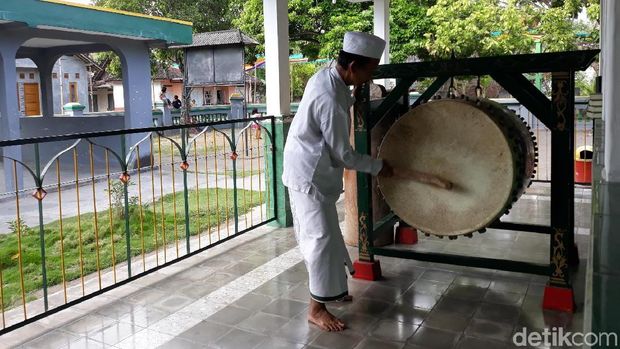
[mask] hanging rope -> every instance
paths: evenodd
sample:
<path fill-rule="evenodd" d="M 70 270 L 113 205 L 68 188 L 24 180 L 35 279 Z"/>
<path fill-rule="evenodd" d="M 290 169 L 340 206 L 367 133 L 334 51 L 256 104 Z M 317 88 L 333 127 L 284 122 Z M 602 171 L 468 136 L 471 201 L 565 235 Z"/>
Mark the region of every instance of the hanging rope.
<path fill-rule="evenodd" d="M 456 89 L 454 85 L 454 77 L 451 77 L 450 86 L 448 92 L 448 97 L 451 98 L 455 98 L 456 96 Z"/>

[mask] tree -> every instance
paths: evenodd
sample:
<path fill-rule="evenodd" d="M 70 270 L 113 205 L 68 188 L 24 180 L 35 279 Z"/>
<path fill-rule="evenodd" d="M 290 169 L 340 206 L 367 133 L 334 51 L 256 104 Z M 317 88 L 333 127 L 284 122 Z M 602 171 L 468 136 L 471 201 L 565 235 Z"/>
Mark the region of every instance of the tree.
<path fill-rule="evenodd" d="M 227 29 L 231 27 L 232 18 L 240 13 L 240 0 L 153 0 L 149 1 L 139 0 L 94 0 L 95 5 L 110 8 L 156 16 L 178 19 L 192 22 L 194 32 L 201 32 Z M 154 72 L 161 67 L 165 69 L 173 64 L 178 64 L 183 72 L 183 52 L 179 49 L 151 50 L 151 71 Z M 97 61 L 109 60 L 107 72 L 116 77 L 121 77 L 121 64 L 116 54 L 109 52 L 96 55 Z"/>
<path fill-rule="evenodd" d="M 300 53 L 311 59 L 320 58 L 334 58 L 342 47 L 342 41 L 345 32 L 353 30 L 372 32 L 373 12 L 372 2 L 356 3 L 339 0 L 334 4 L 330 1 L 320 0 L 311 1 L 307 0 L 290 0 L 288 4 L 289 8 L 289 30 L 290 44 L 292 51 Z M 391 7 L 392 18 L 391 37 L 394 43 L 390 48 L 391 58 L 397 62 L 403 62 L 411 55 L 424 55 L 423 39 L 422 34 L 427 31 L 431 23 L 426 17 L 426 10 L 430 4 L 434 4 L 433 0 L 392 0 Z M 247 0 L 239 17 L 232 24 L 257 39 L 260 43 L 264 43 L 263 7 L 262 0 Z M 264 47 L 260 45 L 255 48 L 256 53 L 264 52 Z"/>
<path fill-rule="evenodd" d="M 549 52 L 571 50 L 576 48 L 575 32 L 570 11 L 567 7 L 553 7 L 544 10 L 544 12 L 540 17 L 540 22 L 537 29 L 541 34 L 542 38 L 543 52 Z"/>
<path fill-rule="evenodd" d="M 329 26 L 321 38 L 321 48 L 320 53 L 321 57 L 330 58 L 335 58 L 342 48 L 342 43 L 344 36 L 347 31 L 355 31 L 372 32 L 373 11 L 370 3 L 356 3 L 343 2 L 329 12 L 330 16 L 328 20 Z"/>
<path fill-rule="evenodd" d="M 369 30 L 372 26 L 372 14 L 371 5 L 367 3 L 355 4 L 344 1 L 339 1 L 334 4 L 328 1 L 288 0 L 289 34 L 290 45 L 293 52 L 298 52 L 311 59 L 319 57 L 333 57 L 336 50 L 334 42 L 340 35 L 340 41 L 346 30 Z M 233 25 L 258 40 L 262 44 L 255 48 L 257 52 L 264 52 L 264 27 L 263 4 L 262 0 L 247 0 L 239 17 L 233 21 Z"/>
<path fill-rule="evenodd" d="M 435 1 L 419 1 L 414 2 L 410 0 L 392 0 L 390 4 L 392 8 L 390 22 L 390 61 L 393 63 L 399 63 L 406 62 L 409 57 L 415 56 L 424 59 L 429 58 L 429 53 L 425 45 L 426 40 L 424 36 L 430 29 L 433 22 L 427 15 L 427 11 L 430 6 L 434 5 Z"/>
<path fill-rule="evenodd" d="M 116 9 L 163 17 L 178 19 L 193 22 L 194 32 L 200 32 L 227 29 L 231 28 L 230 27 L 232 16 L 236 15 L 235 10 L 238 8 L 234 6 L 229 6 L 230 1 L 224 0 L 152 0 L 148 1 L 140 0 L 95 0 L 95 5 Z"/>
<path fill-rule="evenodd" d="M 533 48 L 533 40 L 528 32 L 529 19 L 525 8 L 518 8 L 514 0 L 508 1 L 502 8 L 497 0 L 440 0 L 426 12 L 432 23 L 432 28 L 425 34 L 426 40 L 426 48 L 431 56 L 435 58 L 448 58 L 452 55 L 459 57 L 485 56 L 511 53 L 514 54 L 528 52 Z"/>
<path fill-rule="evenodd" d="M 237 18 L 232 21 L 234 26 L 238 28 L 258 41 L 259 45 L 247 48 L 246 63 L 253 63 L 256 59 L 257 54 L 264 52 L 264 32 L 263 27 L 264 27 L 263 4 L 261 0 L 248 0 L 244 2 L 243 9 Z"/>
<path fill-rule="evenodd" d="M 432 57 L 447 58 L 454 52 L 455 56 L 462 57 L 526 53 L 533 51 L 533 36 L 541 37 L 543 52 L 574 50 L 582 42 L 594 47 L 598 41 L 598 14 L 600 7 L 598 0 L 566 0 L 562 1 L 538 0 L 440 0 L 426 12 L 433 25 L 427 35 L 426 47 Z M 584 8 L 588 10 L 592 25 L 577 22 L 574 17 Z M 581 36 L 585 35 L 585 39 L 579 39 L 577 33 Z"/>
<path fill-rule="evenodd" d="M 292 96 L 291 100 L 296 101 L 300 100 L 303 95 L 305 87 L 308 81 L 317 71 L 321 67 L 313 63 L 299 63 L 291 65 L 291 92 Z"/>

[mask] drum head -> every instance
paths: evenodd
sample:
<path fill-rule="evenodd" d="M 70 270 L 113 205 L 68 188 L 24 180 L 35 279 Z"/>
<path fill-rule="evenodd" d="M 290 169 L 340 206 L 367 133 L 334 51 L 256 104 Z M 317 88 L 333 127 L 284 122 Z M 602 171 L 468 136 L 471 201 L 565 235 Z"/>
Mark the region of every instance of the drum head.
<path fill-rule="evenodd" d="M 469 102 L 451 99 L 430 102 L 414 108 L 392 125 L 380 147 L 379 157 L 385 159 L 395 167 L 402 167 L 437 175 L 455 184 L 453 190 L 446 190 L 408 180 L 378 177 L 380 188 L 392 210 L 404 221 L 423 232 L 443 236 L 466 234 L 480 229 L 491 223 L 503 213 L 506 203 L 510 201 L 514 174 L 513 154 L 501 129 L 482 109 Z"/>

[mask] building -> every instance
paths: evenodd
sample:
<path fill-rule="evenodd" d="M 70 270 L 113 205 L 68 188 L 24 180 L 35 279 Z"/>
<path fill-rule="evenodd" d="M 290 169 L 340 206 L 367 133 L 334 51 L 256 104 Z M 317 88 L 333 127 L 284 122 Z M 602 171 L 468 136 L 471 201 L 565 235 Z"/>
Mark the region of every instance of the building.
<path fill-rule="evenodd" d="M 185 73 L 187 78 L 186 86 L 191 89 L 190 98 L 192 105 L 197 107 L 202 106 L 228 104 L 230 98 L 233 93 L 245 94 L 246 77 L 244 69 L 245 53 L 244 47 L 259 44 L 256 40 L 237 29 L 193 34 L 193 44 L 176 47 L 185 49 L 186 67 L 196 67 L 196 69 Z"/>
<path fill-rule="evenodd" d="M 89 96 L 90 81 L 87 63 L 77 56 L 61 56 L 56 62 L 52 70 L 53 102 L 53 114 L 62 114 L 62 106 L 67 103 L 74 102 L 79 103 L 87 107 L 83 112 L 90 112 L 93 106 Z M 37 66 L 31 59 L 23 58 L 16 60 L 17 76 L 18 102 L 18 110 L 22 116 L 39 116 L 42 114 L 41 109 L 41 101 L 40 90 L 41 82 L 39 70 Z"/>
<path fill-rule="evenodd" d="M 0 138 L 4 140 L 116 129 L 146 127 L 152 125 L 152 108 L 150 60 L 149 49 L 191 43 L 192 24 L 188 22 L 55 1 L 19 0 L 4 0 L 0 13 Z M 61 71 L 65 61 L 58 58 L 114 50 L 119 55 L 122 64 L 125 108 L 122 116 L 70 117 L 58 116 L 56 106 L 61 104 L 60 98 L 72 98 L 85 105 L 90 105 L 86 94 L 80 93 L 80 85 L 89 86 L 85 79 L 90 78 L 85 70 Z M 2 149 L 2 155 L 19 161 L 23 158 L 20 145 Z M 38 72 L 31 66 L 23 67 L 24 78 L 20 81 L 16 59 L 28 58 L 36 65 Z M 7 189 L 13 187 L 11 167 L 7 165 L 4 169 Z M 52 147 L 43 147 L 40 156 L 45 158 L 59 150 Z M 23 86 L 23 108 L 17 87 Z M 22 110 L 29 115 L 38 114 L 42 117 L 22 117 Z M 22 168 L 15 177 L 19 183 L 22 177 Z M 55 97 L 57 89 L 59 98 L 57 104 Z M 78 65 L 74 60 L 71 65 Z"/>

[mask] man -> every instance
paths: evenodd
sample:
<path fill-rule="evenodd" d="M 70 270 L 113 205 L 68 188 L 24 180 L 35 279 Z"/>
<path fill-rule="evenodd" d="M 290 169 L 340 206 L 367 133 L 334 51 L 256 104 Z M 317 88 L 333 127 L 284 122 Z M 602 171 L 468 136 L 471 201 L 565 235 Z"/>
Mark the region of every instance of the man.
<path fill-rule="evenodd" d="M 283 182 L 289 189 L 296 236 L 309 273 L 310 304 L 308 320 L 325 331 L 342 331 L 346 325 L 326 310 L 325 302 L 351 299 L 348 295 L 347 278 L 343 264 L 351 265 L 339 225 L 336 208 L 336 202 L 343 190 L 343 168 L 352 169 L 374 175 L 392 176 L 392 169 L 386 162 L 355 152 L 349 142 L 350 109 L 354 102 L 349 85 L 357 87 L 371 79 L 385 46 L 384 40 L 369 34 L 358 32 L 346 32 L 336 66 L 319 71 L 309 81 L 290 128 L 284 151 L 284 163 Z"/>
<path fill-rule="evenodd" d="M 164 108 L 168 108 L 171 106 L 171 102 L 167 97 L 167 93 L 166 95 L 167 89 L 167 87 L 166 86 L 162 86 L 160 95 L 159 97 L 160 99 L 163 103 Z"/>
<path fill-rule="evenodd" d="M 176 110 L 180 110 L 182 105 L 182 103 L 178 96 L 179 95 L 175 95 L 173 100 L 172 105 Z"/>
<path fill-rule="evenodd" d="M 349 86 L 357 87 L 370 80 L 385 46 L 385 42 L 376 36 L 359 32 L 347 32 L 335 67 L 323 69 L 317 73 L 308 81 L 304 94 L 290 128 L 284 151 L 284 164 L 283 183 L 289 190 L 296 237 L 309 274 L 310 303 L 308 321 L 327 331 L 342 331 L 346 325 L 326 310 L 325 302 L 350 300 L 344 264 L 348 265 L 352 273 L 352 268 L 339 225 L 336 207 L 336 202 L 343 190 L 343 172 L 345 168 L 387 177 L 396 176 L 402 180 L 412 180 L 450 190 L 452 183 L 433 175 L 405 168 L 393 168 L 385 161 L 355 152 L 349 143 L 350 109 L 354 102 Z"/>

